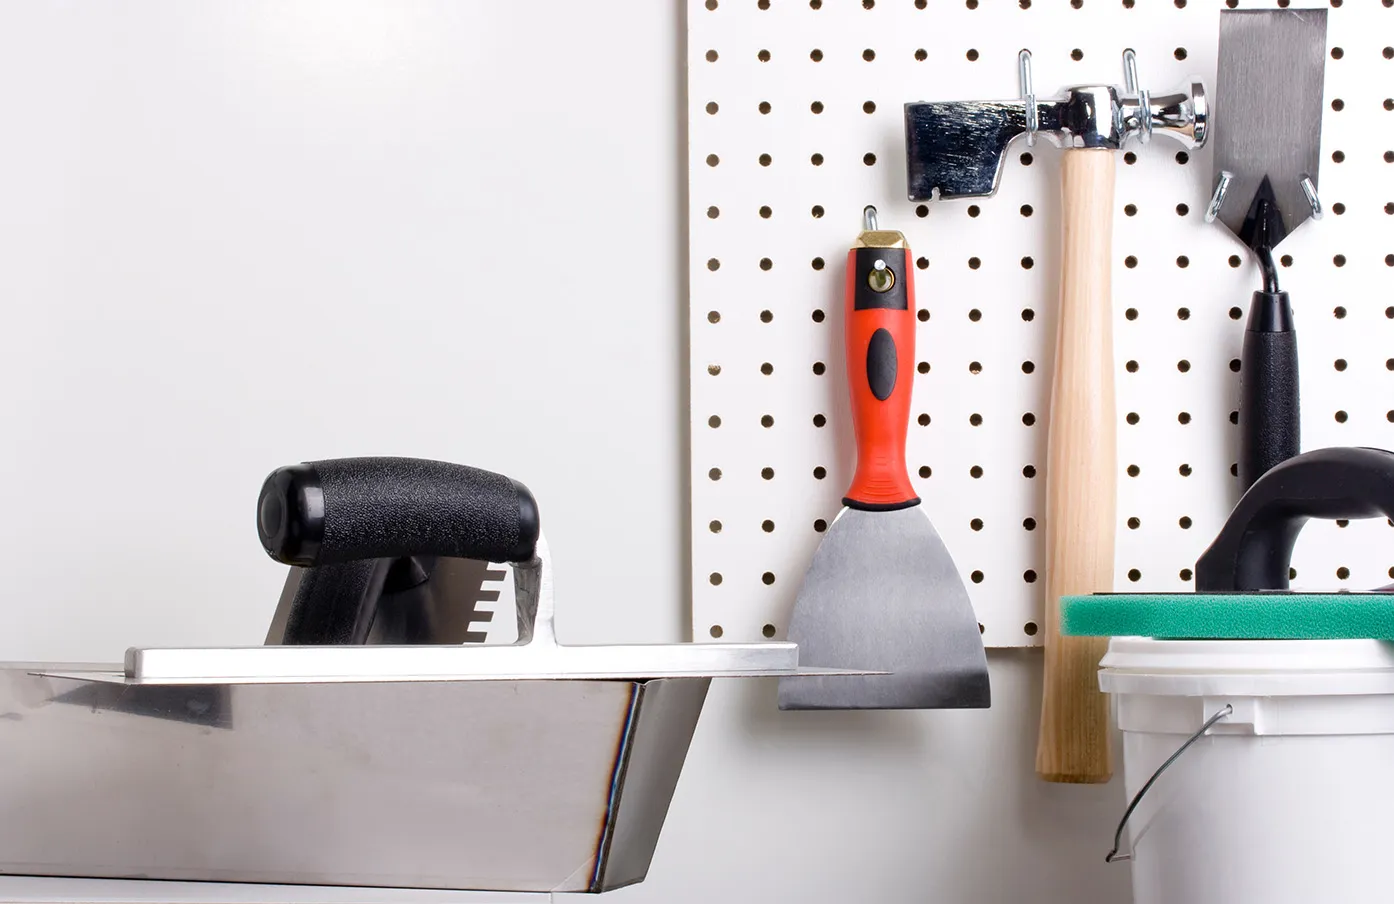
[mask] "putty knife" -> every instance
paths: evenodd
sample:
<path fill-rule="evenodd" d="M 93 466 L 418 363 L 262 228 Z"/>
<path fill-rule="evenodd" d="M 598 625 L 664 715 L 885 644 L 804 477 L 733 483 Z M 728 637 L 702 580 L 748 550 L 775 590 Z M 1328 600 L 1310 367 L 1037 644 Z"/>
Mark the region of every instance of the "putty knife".
<path fill-rule="evenodd" d="M 1214 159 L 1215 189 L 1205 219 L 1220 221 L 1248 247 L 1262 270 L 1263 288 L 1253 294 L 1241 353 L 1240 438 L 1238 469 L 1242 493 L 1267 470 L 1300 452 L 1299 390 L 1297 344 L 1289 295 L 1280 290 L 1273 253 L 1279 242 L 1309 218 L 1322 215 L 1317 190 L 1322 117 L 1327 14 L 1323 9 L 1222 10 L 1220 20 L 1217 87 L 1213 111 L 1218 124 Z"/>
<path fill-rule="evenodd" d="M 787 637 L 798 645 L 801 659 L 828 667 L 885 671 L 884 675 L 780 678 L 778 694 L 779 709 L 926 709 L 989 708 L 990 684 L 982 635 L 967 590 L 945 545 L 921 505 L 907 472 L 905 448 L 914 376 L 916 316 L 911 253 L 901 232 L 878 229 L 874 207 L 864 210 L 864 228 L 847 257 L 844 348 L 857 455 L 856 469 L 841 510 L 818 546 L 795 602 Z"/>

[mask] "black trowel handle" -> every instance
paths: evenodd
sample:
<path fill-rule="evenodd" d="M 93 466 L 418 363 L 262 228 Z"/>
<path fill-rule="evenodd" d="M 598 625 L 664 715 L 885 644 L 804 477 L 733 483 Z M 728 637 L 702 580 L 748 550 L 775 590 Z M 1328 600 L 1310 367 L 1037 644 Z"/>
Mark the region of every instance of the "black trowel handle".
<path fill-rule="evenodd" d="M 474 559 L 492 562 L 518 562 L 532 559 L 540 532 L 539 510 L 527 487 L 502 475 L 458 464 L 413 458 L 378 457 L 334 459 L 280 467 L 266 478 L 258 502 L 258 533 L 266 552 L 281 563 L 309 567 L 372 559 L 425 555 Z"/>
<path fill-rule="evenodd" d="M 1394 453 L 1380 449 L 1360 447 L 1327 447 L 1293 456 L 1262 475 L 1237 503 L 1217 537 L 1196 562 L 1195 577 L 1197 593 L 1288 590 L 1291 554 L 1301 529 L 1309 519 L 1352 520 L 1383 517 L 1394 519 Z"/>
<path fill-rule="evenodd" d="M 1240 401 L 1239 408 L 1240 446 L 1238 468 L 1241 490 L 1248 490 L 1267 470 L 1300 453 L 1300 425 L 1297 339 L 1287 292 L 1254 292 L 1241 353 Z"/>

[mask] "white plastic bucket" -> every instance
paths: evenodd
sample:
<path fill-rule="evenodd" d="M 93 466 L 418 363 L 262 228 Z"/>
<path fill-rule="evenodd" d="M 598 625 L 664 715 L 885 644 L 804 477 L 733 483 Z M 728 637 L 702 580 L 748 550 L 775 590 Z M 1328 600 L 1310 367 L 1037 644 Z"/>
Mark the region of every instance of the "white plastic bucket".
<path fill-rule="evenodd" d="M 1099 672 L 1101 689 L 1112 694 L 1123 739 L 1123 770 L 1128 801 L 1182 744 L 1228 703 L 1233 709 L 1161 774 L 1130 817 L 1122 848 L 1132 853 L 1133 904 L 1353 904 L 1394 900 L 1394 645 L 1378 641 L 1176 641 L 1113 637 Z"/>

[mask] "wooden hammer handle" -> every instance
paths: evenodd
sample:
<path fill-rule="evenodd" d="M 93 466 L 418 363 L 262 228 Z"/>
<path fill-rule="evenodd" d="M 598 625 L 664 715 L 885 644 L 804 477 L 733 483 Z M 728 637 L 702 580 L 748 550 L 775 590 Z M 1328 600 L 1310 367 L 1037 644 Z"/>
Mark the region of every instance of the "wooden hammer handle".
<path fill-rule="evenodd" d="M 1036 767 L 1039 777 L 1051 782 L 1102 783 L 1112 777 L 1108 699 L 1099 689 L 1097 669 L 1108 639 L 1060 636 L 1059 603 L 1061 596 L 1113 590 L 1116 501 L 1116 420 L 1113 369 L 1111 286 L 1111 241 L 1116 152 L 1104 149 L 1071 149 L 1061 156 L 1061 193 L 1063 218 L 1062 269 L 1050 409 L 1046 480 L 1046 579 L 1043 698 Z"/>

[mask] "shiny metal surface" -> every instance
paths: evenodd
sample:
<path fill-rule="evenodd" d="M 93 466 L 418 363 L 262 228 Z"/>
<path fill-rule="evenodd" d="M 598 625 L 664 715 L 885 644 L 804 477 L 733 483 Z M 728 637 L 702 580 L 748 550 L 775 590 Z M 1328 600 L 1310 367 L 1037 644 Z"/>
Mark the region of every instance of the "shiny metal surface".
<path fill-rule="evenodd" d="M 1313 197 L 1319 185 L 1327 39 L 1327 10 L 1310 9 L 1224 10 L 1220 15 L 1215 111 L 1222 125 L 1217 137 L 1213 163 L 1217 181 L 1222 171 L 1234 174 L 1227 201 L 1218 208 L 1218 219 L 1237 236 L 1265 175 L 1269 180 L 1288 236 L 1313 214 L 1313 205 L 1302 183 L 1310 179 Z"/>
<path fill-rule="evenodd" d="M 904 108 L 909 200 L 989 196 L 997 191 L 1008 145 L 1024 133 L 1030 146 L 1038 134 L 1047 136 L 1058 148 L 1120 148 L 1133 138 L 1144 144 L 1155 134 L 1166 134 L 1187 148 L 1201 147 L 1208 138 L 1209 112 L 1204 85 L 1198 78 L 1172 93 L 1155 97 L 1137 84 L 1136 58 L 1130 49 L 1124 53 L 1125 89 L 1107 85 L 1079 85 L 1066 88 L 1058 98 L 1042 100 L 1033 93 L 1029 51 L 1022 51 L 1017 62 L 1022 99 L 1011 101 L 949 101 L 907 103 Z"/>
<path fill-rule="evenodd" d="M 709 684 L 707 678 L 650 681 L 513 681 L 145 687 L 116 687 L 38 676 L 24 666 L 0 671 L 0 874 L 525 891 L 601 891 L 640 881 L 646 871 Z"/>

